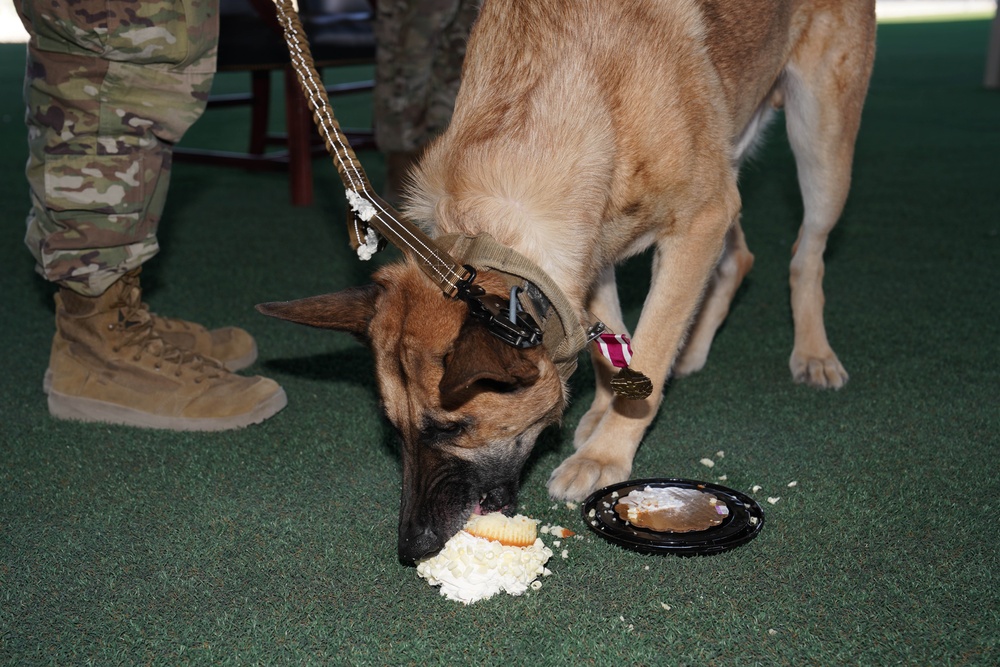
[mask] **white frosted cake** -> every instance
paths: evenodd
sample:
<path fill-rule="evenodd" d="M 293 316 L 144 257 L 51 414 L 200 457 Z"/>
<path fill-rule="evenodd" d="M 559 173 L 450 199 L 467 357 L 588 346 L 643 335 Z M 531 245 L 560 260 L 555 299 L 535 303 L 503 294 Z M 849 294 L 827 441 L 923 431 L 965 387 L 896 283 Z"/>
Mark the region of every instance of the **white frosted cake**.
<path fill-rule="evenodd" d="M 417 573 L 432 585 L 441 587 L 440 593 L 450 599 L 468 604 L 491 597 L 502 590 L 512 595 L 522 595 L 537 578 L 550 573 L 544 566 L 553 554 L 536 535 L 536 521 L 523 516 L 507 517 L 498 512 L 489 515 L 472 517 L 466 527 L 451 538 L 436 556 L 418 562 Z"/>

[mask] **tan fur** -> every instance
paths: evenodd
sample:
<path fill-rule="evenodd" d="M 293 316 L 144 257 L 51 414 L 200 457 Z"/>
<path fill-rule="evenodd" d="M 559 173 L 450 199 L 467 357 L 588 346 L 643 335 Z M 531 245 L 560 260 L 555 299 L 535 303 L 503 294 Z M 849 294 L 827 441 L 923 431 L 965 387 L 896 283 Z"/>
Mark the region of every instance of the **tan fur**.
<path fill-rule="evenodd" d="M 460 457 L 474 459 L 484 444 L 505 441 L 539 423 L 542 427 L 555 421 L 562 410 L 562 394 L 558 375 L 553 364 L 545 359 L 539 347 L 524 353 L 533 371 L 531 382 L 514 402 L 495 392 L 479 392 L 460 404 L 460 410 L 449 409 L 438 390 L 466 317 L 466 309 L 463 303 L 445 299 L 413 264 L 391 265 L 374 276 L 385 290 L 369 329 L 381 333 L 372 336 L 372 347 L 380 389 L 387 417 L 402 433 L 404 440 L 415 440 L 422 422 L 431 419 L 444 423 L 462 421 L 468 424 L 463 433 L 448 444 Z M 501 343 L 495 347 L 499 353 L 515 349 Z M 488 354 L 488 350 L 480 350 L 480 359 Z M 485 278 L 486 285 L 495 277 Z M 380 332 L 392 332 L 391 337 Z"/>
<path fill-rule="evenodd" d="M 487 231 L 532 259 L 552 275 L 582 313 L 587 309 L 617 330 L 624 330 L 610 266 L 651 245 L 657 247 L 651 291 L 634 337 L 635 366 L 654 379 L 655 393 L 643 403 L 612 398 L 606 382 L 612 371 L 595 356 L 599 380 L 594 404 L 576 432 L 576 452 L 553 475 L 548 488 L 555 497 L 580 499 L 599 486 L 627 478 L 635 449 L 659 406 L 663 384 L 690 327 L 691 337 L 678 362 L 678 374 L 692 373 L 704 364 L 713 335 L 728 311 L 729 302 L 753 261 L 738 221 L 737 150 L 750 147 L 772 105 L 786 103 L 807 209 L 792 265 L 792 300 L 797 334 L 791 362 L 794 379 L 822 387 L 841 387 L 848 377 L 827 342 L 822 319 L 822 250 L 846 198 L 853 148 L 874 51 L 874 2 L 867 0 L 605 2 L 568 0 L 560 2 L 486 2 L 473 38 L 452 126 L 426 154 L 416 177 L 410 212 L 436 233 Z M 704 294 L 700 318 L 691 326 Z"/>
<path fill-rule="evenodd" d="M 633 340 L 633 366 L 653 379 L 653 395 L 642 401 L 613 398 L 607 383 L 614 369 L 598 355 L 592 356 L 598 382 L 593 404 L 576 429 L 575 452 L 553 472 L 548 485 L 552 497 L 579 500 L 597 488 L 628 478 L 636 448 L 656 413 L 671 369 L 680 375 L 700 370 L 737 287 L 754 262 L 739 224 L 738 168 L 777 106 L 784 105 L 789 136 L 797 161 L 805 214 L 790 268 L 795 341 L 790 363 L 794 380 L 820 387 L 841 387 L 848 377 L 827 342 L 822 315 L 823 248 L 847 196 L 854 143 L 874 54 L 874 0 L 486 0 L 470 40 L 461 88 L 450 128 L 425 152 L 410 190 L 408 214 L 435 235 L 488 233 L 542 267 L 563 290 L 585 324 L 598 317 L 616 331 L 624 332 L 614 275 L 615 264 L 650 247 L 655 248 L 651 286 Z M 568 398 L 545 348 L 516 351 L 474 327 L 463 303 L 445 299 L 412 263 L 399 263 L 378 272 L 378 286 L 261 308 L 270 315 L 354 333 L 371 343 L 386 414 L 403 439 L 403 486 L 399 549 L 401 558 L 412 559 L 439 548 L 474 510 L 497 510 L 513 500 L 520 468 L 541 429 L 559 419 Z M 485 271 L 481 282 L 488 291 L 503 292 L 502 283 Z"/>

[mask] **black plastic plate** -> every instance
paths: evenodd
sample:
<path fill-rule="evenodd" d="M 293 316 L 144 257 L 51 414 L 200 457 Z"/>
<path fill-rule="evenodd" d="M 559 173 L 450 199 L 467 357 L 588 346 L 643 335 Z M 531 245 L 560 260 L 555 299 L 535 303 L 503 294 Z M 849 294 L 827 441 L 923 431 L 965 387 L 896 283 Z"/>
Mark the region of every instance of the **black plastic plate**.
<path fill-rule="evenodd" d="M 655 478 L 626 481 L 600 489 L 587 498 L 581 508 L 583 519 L 590 529 L 605 539 L 622 547 L 645 553 L 681 555 L 713 555 L 743 545 L 757 536 L 764 524 L 764 514 L 759 504 L 747 495 L 719 485 L 692 480 L 668 478 Z M 722 523 L 706 530 L 681 533 L 659 532 L 636 527 L 621 519 L 613 508 L 617 501 L 634 490 L 641 490 L 647 487 L 669 487 L 700 490 L 713 494 L 728 507 L 729 515 Z"/>

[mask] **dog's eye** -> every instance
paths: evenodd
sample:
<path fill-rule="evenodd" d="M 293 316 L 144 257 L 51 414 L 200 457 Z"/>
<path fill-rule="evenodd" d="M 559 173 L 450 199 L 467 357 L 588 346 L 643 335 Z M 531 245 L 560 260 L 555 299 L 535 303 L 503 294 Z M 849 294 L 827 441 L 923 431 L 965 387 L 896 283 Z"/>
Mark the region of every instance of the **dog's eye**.
<path fill-rule="evenodd" d="M 451 439 L 461 434 L 466 426 L 460 422 L 429 422 L 421 429 L 420 436 L 420 440 L 428 444 L 431 444 Z"/>

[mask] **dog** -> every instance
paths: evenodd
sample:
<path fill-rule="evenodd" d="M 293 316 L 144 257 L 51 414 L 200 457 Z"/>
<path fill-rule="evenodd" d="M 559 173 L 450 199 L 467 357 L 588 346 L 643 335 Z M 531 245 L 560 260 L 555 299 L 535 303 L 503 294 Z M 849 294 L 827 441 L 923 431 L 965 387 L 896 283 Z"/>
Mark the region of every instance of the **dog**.
<path fill-rule="evenodd" d="M 421 157 L 409 187 L 407 215 L 436 239 L 485 234 L 539 266 L 563 294 L 580 327 L 598 319 L 615 332 L 625 332 L 615 281 L 615 264 L 653 247 L 651 286 L 634 333 L 631 365 L 651 378 L 652 391 L 644 400 L 616 396 L 608 385 L 616 369 L 596 351 L 590 352 L 597 379 L 594 401 L 574 432 L 575 452 L 552 472 L 547 489 L 554 499 L 581 500 L 598 488 L 628 479 L 637 447 L 659 408 L 667 379 L 699 371 L 736 290 L 753 263 L 740 223 L 739 164 L 753 149 L 776 109 L 783 106 L 804 204 L 804 218 L 791 256 L 790 283 L 795 335 L 790 364 L 793 380 L 822 388 L 841 388 L 849 377 L 828 342 L 823 321 L 823 255 L 827 237 L 841 214 L 848 193 L 855 141 L 874 57 L 875 0 L 486 0 L 471 34 L 452 123 Z M 567 400 L 567 362 L 555 360 L 550 344 L 521 349 L 494 337 L 462 300 L 445 298 L 412 260 L 380 268 L 371 284 L 321 296 L 258 306 L 265 314 L 308 325 L 349 332 L 371 346 L 384 411 L 402 440 L 403 473 L 398 546 L 399 559 L 409 563 L 438 551 L 473 512 L 510 511 L 516 501 L 521 471 L 540 432 L 561 419 Z M 488 293 L 506 296 L 509 285 L 497 272 L 486 270 L 476 280 Z"/>

